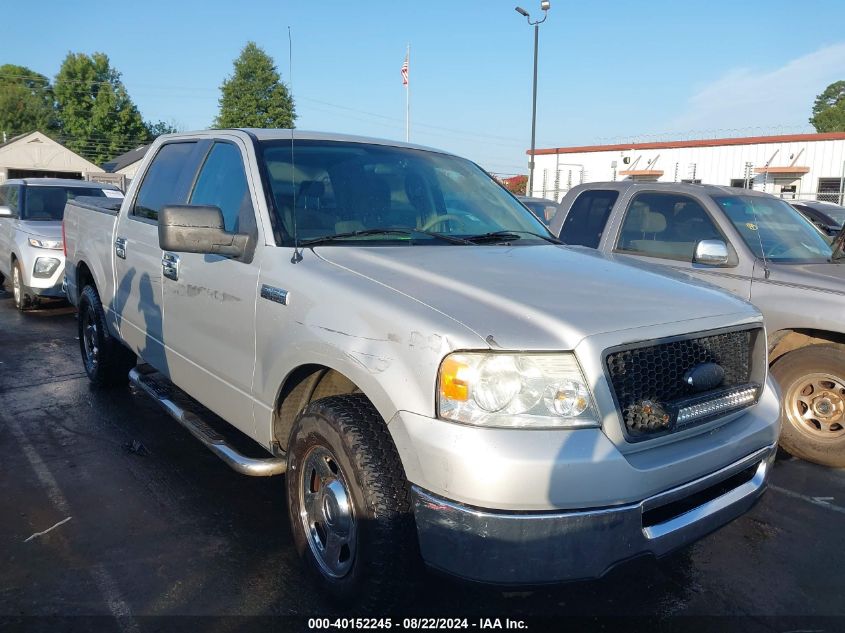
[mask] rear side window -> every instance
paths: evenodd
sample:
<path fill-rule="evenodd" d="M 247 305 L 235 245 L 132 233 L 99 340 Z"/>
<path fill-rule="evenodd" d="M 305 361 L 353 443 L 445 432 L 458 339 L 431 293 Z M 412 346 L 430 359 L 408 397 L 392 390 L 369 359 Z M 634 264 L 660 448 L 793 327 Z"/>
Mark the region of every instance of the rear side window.
<path fill-rule="evenodd" d="M 612 209 L 618 198 L 619 192 L 611 190 L 595 190 L 584 192 L 577 197 L 565 219 L 559 237 L 565 243 L 571 245 L 579 245 L 594 248 L 598 247 Z"/>
<path fill-rule="evenodd" d="M 145 175 L 134 204 L 132 215 L 156 221 L 161 207 L 172 204 L 185 204 L 197 164 L 192 158 L 197 142 L 178 142 L 162 145 Z"/>
<path fill-rule="evenodd" d="M 624 218 L 617 248 L 622 251 L 655 257 L 685 261 L 692 261 L 696 243 L 701 240 L 724 239 L 703 207 L 694 199 L 685 195 L 661 193 L 640 193 L 633 198 Z"/>
<path fill-rule="evenodd" d="M 236 233 L 241 230 L 241 226 L 254 218 L 254 211 L 240 151 L 236 146 L 229 143 L 217 142 L 208 155 L 200 173 L 190 199 L 191 205 L 207 205 L 219 207 L 223 214 L 226 231 Z"/>

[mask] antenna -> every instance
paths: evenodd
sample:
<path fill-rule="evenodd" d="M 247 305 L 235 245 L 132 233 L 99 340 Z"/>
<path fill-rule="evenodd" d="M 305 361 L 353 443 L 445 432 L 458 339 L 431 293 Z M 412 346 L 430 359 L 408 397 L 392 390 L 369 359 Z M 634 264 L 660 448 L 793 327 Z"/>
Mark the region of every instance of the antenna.
<path fill-rule="evenodd" d="M 295 170 L 294 149 L 294 128 L 292 121 L 291 126 L 291 182 L 293 186 L 293 199 L 292 214 L 294 250 L 290 263 L 295 264 L 302 261 L 303 257 L 299 247 L 297 223 L 297 207 L 296 200 L 297 188 L 295 178 L 296 174 Z M 293 92 L 292 53 L 292 39 L 290 26 L 288 26 L 289 52 L 289 81 L 291 89 L 291 95 Z"/>
<path fill-rule="evenodd" d="M 760 231 L 760 227 L 754 202 L 752 198 L 749 202 L 754 217 L 755 231 L 757 235 L 760 247 L 761 256 L 763 261 L 764 273 L 765 279 L 769 279 L 770 275 L 770 271 L 764 248 Z"/>

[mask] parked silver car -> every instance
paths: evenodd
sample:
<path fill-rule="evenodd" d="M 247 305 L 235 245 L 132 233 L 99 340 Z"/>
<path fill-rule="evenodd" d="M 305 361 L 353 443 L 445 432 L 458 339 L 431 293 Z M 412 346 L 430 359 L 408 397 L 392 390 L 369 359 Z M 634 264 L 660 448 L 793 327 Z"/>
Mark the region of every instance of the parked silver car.
<path fill-rule="evenodd" d="M 8 180 L 0 186 L 0 285 L 10 278 L 15 305 L 21 311 L 37 303 L 43 298 L 63 298 L 64 257 L 62 234 L 62 221 L 65 205 L 68 200 L 84 196 L 123 198 L 122 191 L 111 185 L 67 179 L 28 178 Z"/>

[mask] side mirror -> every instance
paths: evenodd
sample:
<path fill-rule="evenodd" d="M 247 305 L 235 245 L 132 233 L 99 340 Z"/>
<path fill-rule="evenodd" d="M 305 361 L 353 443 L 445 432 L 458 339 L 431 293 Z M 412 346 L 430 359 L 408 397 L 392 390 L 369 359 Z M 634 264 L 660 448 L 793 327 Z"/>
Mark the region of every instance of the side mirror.
<path fill-rule="evenodd" d="M 165 251 L 206 254 L 216 254 L 236 258 L 242 257 L 246 252 L 250 236 L 243 234 L 226 233 L 222 212 L 219 207 L 194 205 L 172 205 L 161 208 L 158 218 L 159 247 Z"/>
<path fill-rule="evenodd" d="M 721 240 L 701 240 L 696 244 L 693 261 L 696 263 L 715 266 L 726 265 L 729 260 L 729 255 L 728 248 L 725 242 Z"/>
<path fill-rule="evenodd" d="M 6 217 L 10 218 L 15 216 L 12 210 L 9 206 L 2 205 L 1 207 L 0 205 L 0 217 Z"/>

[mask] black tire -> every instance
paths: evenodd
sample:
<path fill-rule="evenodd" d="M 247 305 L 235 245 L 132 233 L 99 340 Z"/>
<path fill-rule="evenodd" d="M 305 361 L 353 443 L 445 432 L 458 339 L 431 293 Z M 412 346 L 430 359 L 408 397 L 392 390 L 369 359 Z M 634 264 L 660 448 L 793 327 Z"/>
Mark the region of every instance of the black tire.
<path fill-rule="evenodd" d="M 411 512 L 410 489 L 395 445 L 382 418 L 367 398 L 362 393 L 329 397 L 310 403 L 296 420 L 290 436 L 286 481 L 290 519 L 295 546 L 308 571 L 322 591 L 341 604 L 366 612 L 394 606 L 402 591 L 401 581 L 415 579 L 419 561 L 417 541 Z M 305 486 L 325 492 L 339 480 L 345 483 L 351 500 L 354 537 L 347 570 L 341 575 L 332 575 L 318 559 L 314 549 L 319 541 L 319 528 L 306 532 L 306 524 L 313 525 L 305 508 Z M 314 486 L 313 459 L 324 459 L 338 468 L 335 482 L 326 479 Z M 324 535 L 331 521 L 323 512 Z"/>
<path fill-rule="evenodd" d="M 0 274 L 0 290 L 4 289 L 5 281 L 6 280 L 5 276 L 1 273 Z"/>
<path fill-rule="evenodd" d="M 845 381 L 845 348 L 833 345 L 813 345 L 790 352 L 778 359 L 771 367 L 772 376 L 778 381 L 782 391 L 782 425 L 780 445 L 793 456 L 826 466 L 845 467 Z"/>
<path fill-rule="evenodd" d="M 111 336 L 106 323 L 103 307 L 96 289 L 90 285 L 85 287 L 80 295 L 78 310 L 78 335 L 83 364 L 90 381 L 97 387 L 125 386 L 128 382 L 128 373 L 136 365 L 137 357 L 118 340 Z"/>
<path fill-rule="evenodd" d="M 21 312 L 26 311 L 31 307 L 32 303 L 30 298 L 27 293 L 27 290 L 23 283 L 23 277 L 19 262 L 15 261 L 13 265 L 12 274 L 12 291 L 15 308 Z"/>

